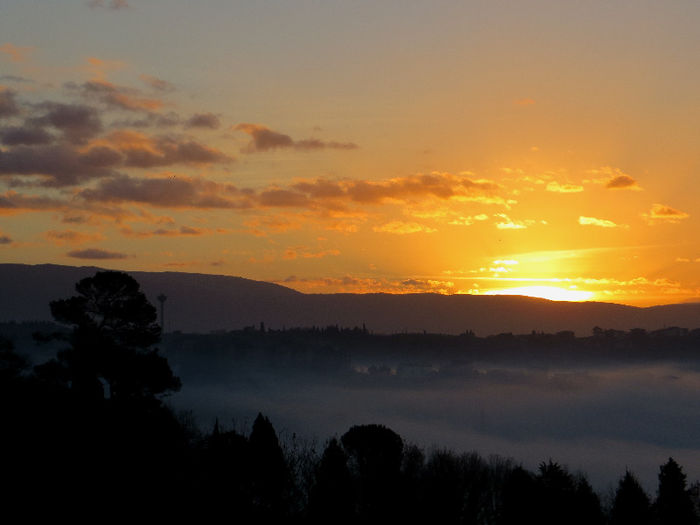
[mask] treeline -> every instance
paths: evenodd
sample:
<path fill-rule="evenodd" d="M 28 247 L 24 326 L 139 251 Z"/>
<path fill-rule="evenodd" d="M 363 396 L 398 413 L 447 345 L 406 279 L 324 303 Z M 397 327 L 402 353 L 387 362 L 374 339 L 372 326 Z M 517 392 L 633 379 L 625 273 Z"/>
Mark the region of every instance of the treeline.
<path fill-rule="evenodd" d="M 220 362 L 219 370 L 232 370 L 245 364 L 313 372 L 317 369 L 340 374 L 350 372 L 352 363 L 364 362 L 378 365 L 388 362 L 410 365 L 418 372 L 416 365 L 424 367 L 424 373 L 431 373 L 429 364 L 442 374 L 449 374 L 457 368 L 473 361 L 501 362 L 512 364 L 535 362 L 566 365 L 579 365 L 585 362 L 604 363 L 659 362 L 672 360 L 687 361 L 700 359 L 700 331 L 676 328 L 653 332 L 637 329 L 625 331 L 594 329 L 590 336 L 575 337 L 574 332 L 513 334 L 508 333 L 479 338 L 469 331 L 459 335 L 433 334 L 429 333 L 373 334 L 363 327 L 341 328 L 336 326 L 269 330 L 262 326 L 242 330 L 224 331 L 210 334 L 176 333 L 166 334 L 163 339 L 163 348 L 170 361 L 186 367 L 188 371 L 196 371 L 205 363 Z"/>
<path fill-rule="evenodd" d="M 502 360 L 516 363 L 520 360 L 545 360 L 549 362 L 574 363 L 584 360 L 631 362 L 635 361 L 696 360 L 700 358 L 700 329 L 689 330 L 678 326 L 651 331 L 639 328 L 620 330 L 594 327 L 589 335 L 577 336 L 571 330 L 552 333 L 534 331 L 524 334 L 504 333 L 481 337 L 468 330 L 459 335 L 424 333 L 373 334 L 365 326 L 345 328 L 334 325 L 323 327 L 269 329 L 263 323 L 239 330 L 219 331 L 206 334 L 176 332 L 163 335 L 161 345 L 171 359 L 181 359 L 196 367 L 189 359 L 202 356 L 233 360 L 293 366 L 344 369 L 352 359 L 381 356 L 417 361 L 431 359 L 445 362 L 471 360 Z M 64 326 L 48 322 L 0 323 L 0 334 L 5 334 L 19 345 L 41 359 L 55 352 L 56 344 L 47 344 L 45 333 L 67 332 Z"/>

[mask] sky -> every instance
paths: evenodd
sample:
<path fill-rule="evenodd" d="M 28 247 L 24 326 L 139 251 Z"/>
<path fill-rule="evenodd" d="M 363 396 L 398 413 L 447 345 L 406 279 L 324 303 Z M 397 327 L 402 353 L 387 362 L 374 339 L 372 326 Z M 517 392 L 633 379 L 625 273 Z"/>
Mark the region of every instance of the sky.
<path fill-rule="evenodd" d="M 700 3 L 689 1 L 368 1 L 0 0 L 0 261 L 11 263 L 89 265 L 126 270 L 216 273 L 274 282 L 308 293 L 418 292 L 533 295 L 556 299 L 608 301 L 642 306 L 692 301 L 700 298 L 700 222 L 697 214 L 700 129 Z"/>

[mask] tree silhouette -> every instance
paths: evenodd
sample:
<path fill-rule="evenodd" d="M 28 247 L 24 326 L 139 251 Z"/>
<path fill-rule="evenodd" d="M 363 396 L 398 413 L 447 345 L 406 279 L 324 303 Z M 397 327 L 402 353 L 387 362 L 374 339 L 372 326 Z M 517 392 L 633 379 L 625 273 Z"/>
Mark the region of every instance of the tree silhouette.
<path fill-rule="evenodd" d="M 331 523 L 338 524 L 351 523 L 354 516 L 354 502 L 352 488 L 352 479 L 347 465 L 348 457 L 336 439 L 332 438 L 329 442 L 318 464 L 315 475 L 315 482 L 310 495 L 309 504 L 309 514 L 311 523 Z"/>
<path fill-rule="evenodd" d="M 690 495 L 686 487 L 686 476 L 680 465 L 670 457 L 668 462 L 660 467 L 658 493 L 655 505 L 655 511 L 657 522 L 661 524 L 686 525 L 692 525 L 698 522 Z"/>
<path fill-rule="evenodd" d="M 385 522 L 396 514 L 399 499 L 400 471 L 403 454 L 403 441 L 399 435 L 381 424 L 352 426 L 341 438 L 341 442 L 349 456 L 357 477 L 360 522 Z"/>
<path fill-rule="evenodd" d="M 622 479 L 620 479 L 611 511 L 611 525 L 647 525 L 651 523 L 650 501 L 649 498 L 633 474 L 627 471 Z"/>
<path fill-rule="evenodd" d="M 257 518 L 265 521 L 269 519 L 276 520 L 282 519 L 287 509 L 285 500 L 289 490 L 290 480 L 289 470 L 275 430 L 268 418 L 259 413 L 254 422 L 249 439 L 249 448 L 251 467 L 252 501 Z"/>
<path fill-rule="evenodd" d="M 173 374 L 165 358 L 159 355 L 157 349 L 150 348 L 160 340 L 161 329 L 157 322 L 156 311 L 141 291 L 138 282 L 126 273 L 113 271 L 101 271 L 76 283 L 77 296 L 50 302 L 51 312 L 56 321 L 74 327 L 68 337 L 70 348 L 59 352 L 57 360 L 38 367 L 38 376 L 49 375 L 68 384 L 75 391 L 90 397 L 101 399 L 105 397 L 103 383 L 109 386 L 109 399 L 152 398 L 156 395 L 180 389 L 180 381 Z"/>

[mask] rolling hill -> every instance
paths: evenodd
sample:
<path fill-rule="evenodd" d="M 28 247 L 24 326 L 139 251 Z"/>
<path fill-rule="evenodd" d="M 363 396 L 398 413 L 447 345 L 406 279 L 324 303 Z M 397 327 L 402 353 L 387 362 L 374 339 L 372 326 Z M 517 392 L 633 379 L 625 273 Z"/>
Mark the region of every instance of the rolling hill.
<path fill-rule="evenodd" d="M 138 280 L 152 304 L 158 305 L 156 297 L 163 292 L 168 298 L 165 304 L 165 322 L 167 331 L 199 332 L 238 329 L 263 322 L 270 328 L 337 325 L 348 327 L 365 325 L 371 331 L 382 333 L 426 331 L 455 334 L 470 330 L 481 336 L 505 332 L 524 333 L 534 330 L 549 332 L 572 330 L 579 336 L 588 335 L 594 326 L 624 330 L 635 328 L 657 329 L 667 326 L 700 327 L 700 303 L 680 304 L 641 308 L 609 303 L 589 302 L 559 302 L 519 296 L 487 296 L 420 294 L 304 294 L 279 285 L 237 277 L 175 272 L 128 272 Z M 50 320 L 49 301 L 73 295 L 75 282 L 93 274 L 100 268 L 51 265 L 0 264 L 0 321 Z"/>

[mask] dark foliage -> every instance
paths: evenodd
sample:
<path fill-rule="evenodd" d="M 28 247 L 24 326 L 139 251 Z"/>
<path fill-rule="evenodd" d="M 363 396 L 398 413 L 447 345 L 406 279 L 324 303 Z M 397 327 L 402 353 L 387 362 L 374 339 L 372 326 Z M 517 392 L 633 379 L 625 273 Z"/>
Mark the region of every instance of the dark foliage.
<path fill-rule="evenodd" d="M 648 496 L 632 473 L 627 471 L 624 476 L 619 482 L 611 512 L 611 525 L 648 525 L 652 523 L 652 517 L 650 505 L 650 500 Z"/>
<path fill-rule="evenodd" d="M 157 349 L 150 348 L 160 340 L 160 328 L 156 321 L 156 310 L 148 301 L 133 278 L 123 272 L 105 271 L 79 281 L 76 285 L 77 296 L 50 302 L 51 312 L 57 322 L 72 326 L 72 331 L 67 337 L 70 347 L 58 353 L 57 359 L 40 366 L 36 373 L 47 380 L 53 379 L 59 383 L 70 387 L 84 396 L 99 399 L 105 397 L 103 382 L 109 387 L 108 398 L 151 398 L 180 388 L 180 381 L 173 374 L 165 358 L 159 355 Z"/>
<path fill-rule="evenodd" d="M 667 463 L 660 466 L 658 492 L 654 507 L 656 522 L 660 524 L 687 525 L 696 524 L 698 520 L 691 497 L 686 485 L 686 476 L 683 472 L 681 466 L 670 457 Z"/>

